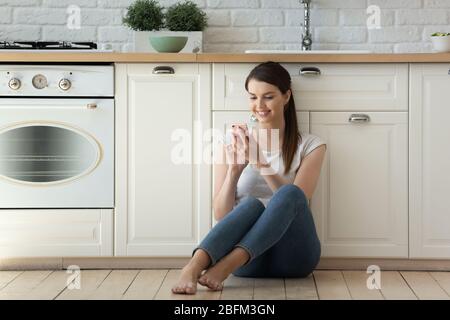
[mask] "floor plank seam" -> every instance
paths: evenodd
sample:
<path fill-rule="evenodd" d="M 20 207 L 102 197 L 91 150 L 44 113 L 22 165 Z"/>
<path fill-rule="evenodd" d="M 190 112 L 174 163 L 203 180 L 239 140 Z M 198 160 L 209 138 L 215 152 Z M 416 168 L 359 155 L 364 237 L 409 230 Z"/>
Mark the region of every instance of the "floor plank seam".
<path fill-rule="evenodd" d="M 154 296 L 152 300 L 155 300 L 158 295 L 160 291 L 163 286 L 164 282 L 165 282 L 168 275 L 171 270 L 179 270 L 177 269 L 168 269 L 162 280 L 160 285 Z"/>
<path fill-rule="evenodd" d="M 317 299 L 320 300 L 321 300 L 319 296 L 318 288 L 317 287 L 317 283 L 315 277 L 314 272 L 311 273 L 313 279 L 314 285 L 316 291 Z"/>
<path fill-rule="evenodd" d="M 251 300 L 255 300 L 255 282 L 254 278 L 250 278 L 252 279 L 252 293 Z"/>
<path fill-rule="evenodd" d="M 343 271 L 340 271 L 341 274 L 345 284 L 346 288 L 351 300 L 355 300 L 349 287 L 347 280 Z"/>
<path fill-rule="evenodd" d="M 2 287 L 0 288 L 0 292 L 5 288 L 11 283 L 24 273 L 26 271 L 22 271 L 20 272 L 12 279 L 8 282 Z"/>
<path fill-rule="evenodd" d="M 167 269 L 165 274 L 160 284 L 153 297 L 152 296 L 152 300 L 155 300 L 160 290 L 163 285 L 165 280 L 171 269 Z"/>
<path fill-rule="evenodd" d="M 122 294 L 121 300 L 122 299 L 123 299 L 129 289 L 135 280 L 142 271 L 142 269 L 138 269 L 138 271 L 129 284 Z"/>
<path fill-rule="evenodd" d="M 86 300 L 90 300 L 90 297 L 94 295 L 95 293 L 102 285 L 106 280 L 111 275 L 114 270 L 115 269 L 110 269 L 108 273 L 105 278 L 101 281 L 97 287 L 93 290 L 92 291 L 89 296 L 88 296 Z"/>
<path fill-rule="evenodd" d="M 413 293 L 417 299 L 417 300 L 421 300 L 417 294 L 406 279 L 403 274 L 403 272 L 399 271 L 399 273 L 407 285 Z"/>
<path fill-rule="evenodd" d="M 51 272 L 38 283 L 29 291 L 30 293 L 37 288 L 38 288 L 39 284 L 40 285 L 53 274 L 56 270 L 51 270 Z"/>
<path fill-rule="evenodd" d="M 67 288 L 69 284 L 68 284 L 66 280 L 66 285 L 64 287 L 52 300 L 56 300 Z M 81 277 L 81 272 L 79 276 Z"/>
<path fill-rule="evenodd" d="M 437 284 L 448 297 L 450 298 L 450 296 L 448 292 L 446 291 L 444 287 L 443 288 L 439 281 L 437 281 L 437 280 L 432 274 L 432 272 L 428 272 L 428 273 L 430 276 Z"/>

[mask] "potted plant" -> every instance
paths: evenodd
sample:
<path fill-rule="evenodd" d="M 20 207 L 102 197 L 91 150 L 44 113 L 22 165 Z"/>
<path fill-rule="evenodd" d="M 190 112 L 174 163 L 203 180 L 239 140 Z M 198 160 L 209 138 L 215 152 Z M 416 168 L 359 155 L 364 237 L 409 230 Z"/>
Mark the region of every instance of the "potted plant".
<path fill-rule="evenodd" d="M 434 51 L 439 52 L 450 52 L 450 33 L 448 33 L 436 32 L 431 35 L 431 38 L 433 46 Z"/>
<path fill-rule="evenodd" d="M 202 45 L 203 31 L 207 24 L 207 18 L 205 13 L 198 8 L 196 4 L 189 0 L 182 3 L 178 3 L 169 7 L 166 12 L 163 12 L 164 8 L 159 5 L 157 1 L 153 0 L 138 0 L 127 8 L 128 11 L 122 22 L 135 31 L 134 35 L 135 43 L 135 51 L 146 52 L 181 52 L 192 52 L 196 53 L 202 51 Z"/>
<path fill-rule="evenodd" d="M 165 26 L 169 31 L 166 35 L 181 36 L 188 36 L 188 42 L 186 46 L 186 52 L 192 52 L 196 53 L 202 51 L 203 35 L 203 31 L 207 26 L 207 18 L 206 13 L 201 10 L 195 3 L 189 0 L 183 2 L 174 4 L 168 8 L 165 14 Z"/>

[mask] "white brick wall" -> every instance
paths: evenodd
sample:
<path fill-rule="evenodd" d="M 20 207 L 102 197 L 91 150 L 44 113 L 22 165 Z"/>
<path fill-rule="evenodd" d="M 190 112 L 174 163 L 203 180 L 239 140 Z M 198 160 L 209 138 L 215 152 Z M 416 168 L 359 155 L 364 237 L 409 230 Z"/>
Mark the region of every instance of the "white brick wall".
<path fill-rule="evenodd" d="M 313 49 L 364 49 L 376 52 L 426 52 L 431 51 L 430 34 L 437 31 L 450 32 L 450 0 L 312 0 Z M 0 0 L 0 40 L 50 40 L 95 41 L 101 45 L 110 43 L 116 51 L 126 51 L 132 48 L 133 32 L 122 25 L 121 21 L 127 7 L 134 0 Z M 209 16 L 209 25 L 204 34 L 204 52 L 242 52 L 246 49 L 300 49 L 303 15 L 303 9 L 298 0 L 194 0 Z M 368 16 L 366 10 L 370 4 L 380 7 L 381 29 L 368 29 L 366 23 Z M 81 29 L 68 29 L 67 24 L 68 13 L 67 8 L 72 5 L 77 5 L 81 11 Z M 180 1 L 176 0 L 160 0 L 161 5 L 166 7 Z"/>

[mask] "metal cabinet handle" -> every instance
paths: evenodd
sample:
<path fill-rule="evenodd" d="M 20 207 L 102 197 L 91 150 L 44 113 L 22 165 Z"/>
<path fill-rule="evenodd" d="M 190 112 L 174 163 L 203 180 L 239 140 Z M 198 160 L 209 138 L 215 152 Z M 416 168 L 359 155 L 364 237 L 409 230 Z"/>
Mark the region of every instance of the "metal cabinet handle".
<path fill-rule="evenodd" d="M 315 67 L 304 67 L 300 69 L 299 74 L 303 76 L 304 75 L 319 75 L 321 74 L 321 70 L 319 68 Z"/>
<path fill-rule="evenodd" d="M 169 66 L 158 66 L 154 68 L 152 72 L 154 74 L 174 74 L 175 72 L 173 68 Z"/>
<path fill-rule="evenodd" d="M 368 122 L 370 121 L 370 117 L 368 115 L 364 114 L 351 114 L 348 120 L 350 122 L 357 123 L 364 122 Z"/>
<path fill-rule="evenodd" d="M 87 105 L 87 109 L 91 109 L 92 110 L 97 108 L 97 104 L 95 103 L 88 103 Z"/>

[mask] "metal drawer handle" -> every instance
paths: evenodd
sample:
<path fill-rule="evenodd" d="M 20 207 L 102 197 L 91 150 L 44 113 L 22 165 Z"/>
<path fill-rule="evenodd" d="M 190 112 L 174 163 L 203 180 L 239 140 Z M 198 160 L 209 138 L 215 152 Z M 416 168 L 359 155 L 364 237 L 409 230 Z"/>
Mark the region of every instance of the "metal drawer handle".
<path fill-rule="evenodd" d="M 348 118 L 349 122 L 357 123 L 364 122 L 368 122 L 370 121 L 370 117 L 368 115 L 362 114 L 353 114 Z"/>
<path fill-rule="evenodd" d="M 304 75 L 319 75 L 321 74 L 321 70 L 319 68 L 315 67 L 303 67 L 302 69 L 301 67 L 299 74 L 303 76 Z"/>
<path fill-rule="evenodd" d="M 152 72 L 154 74 L 174 74 L 175 72 L 173 68 L 169 66 L 158 66 L 154 68 Z"/>
<path fill-rule="evenodd" d="M 95 103 L 88 103 L 87 105 L 87 109 L 88 109 L 92 110 L 97 108 L 97 104 Z"/>

